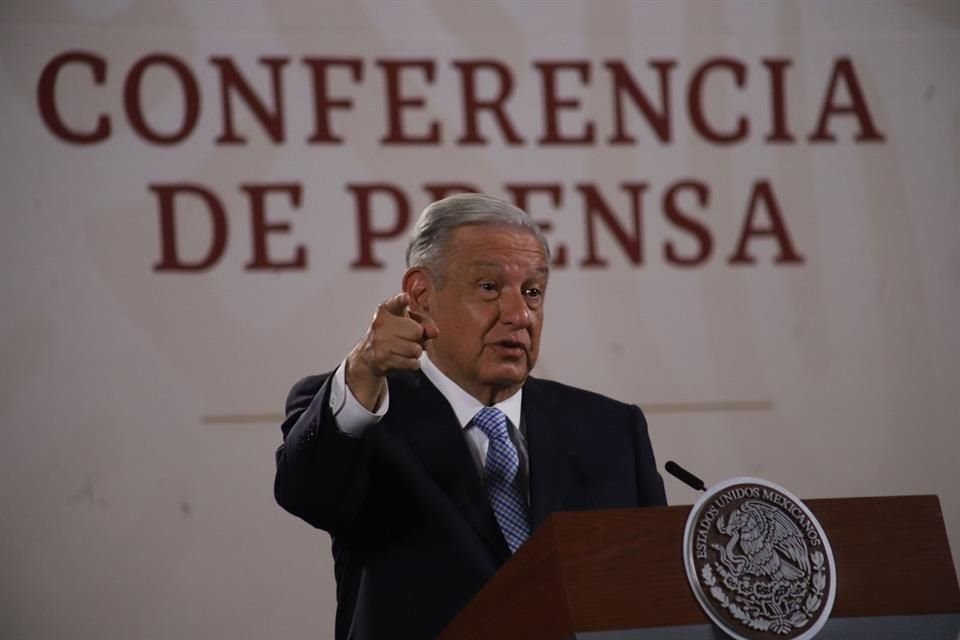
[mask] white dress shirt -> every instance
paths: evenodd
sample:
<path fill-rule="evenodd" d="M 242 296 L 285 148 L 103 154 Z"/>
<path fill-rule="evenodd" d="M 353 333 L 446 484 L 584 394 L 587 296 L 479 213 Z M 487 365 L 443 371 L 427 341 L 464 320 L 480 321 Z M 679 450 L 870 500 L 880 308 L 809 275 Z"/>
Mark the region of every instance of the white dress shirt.
<path fill-rule="evenodd" d="M 453 410 L 461 427 L 465 430 L 465 439 L 481 477 L 489 445 L 489 438 L 477 427 L 471 425 L 472 419 L 485 405 L 468 393 L 437 368 L 424 351 L 420 358 L 421 370 L 446 399 Z M 352 436 L 359 437 L 372 425 L 378 423 L 389 410 L 389 385 L 375 412 L 370 412 L 360 404 L 346 384 L 345 377 L 346 359 L 335 372 L 331 387 L 329 403 L 339 429 Z M 517 448 L 520 459 L 520 471 L 524 480 L 523 484 L 528 487 L 528 463 L 525 439 L 519 429 L 521 416 L 522 387 L 515 394 L 493 406 L 503 412 L 509 420 L 511 438 Z"/>

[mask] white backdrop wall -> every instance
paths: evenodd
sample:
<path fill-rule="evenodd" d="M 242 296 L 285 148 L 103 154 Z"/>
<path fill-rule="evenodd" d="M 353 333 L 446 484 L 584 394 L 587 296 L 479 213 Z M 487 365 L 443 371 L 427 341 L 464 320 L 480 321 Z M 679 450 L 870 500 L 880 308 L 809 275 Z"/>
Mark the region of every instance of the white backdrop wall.
<path fill-rule="evenodd" d="M 712 482 L 733 475 L 762 475 L 805 497 L 930 493 L 939 494 L 956 559 L 960 540 L 960 393 L 960 81 L 960 10 L 955 2 L 474 2 L 8 1 L 0 5 L 0 84 L 3 212 L 0 419 L 0 636 L 12 638 L 321 637 L 332 636 L 334 593 L 327 537 L 282 512 L 272 499 L 273 461 L 285 393 L 300 376 L 333 368 L 361 335 L 375 305 L 398 289 L 408 226 L 439 184 L 459 183 L 508 198 L 523 197 L 565 258 L 551 276 L 540 374 L 645 406 L 659 462 L 674 457 Z M 669 501 L 690 504 L 693 492 L 667 478 Z M 470 108 L 499 98 L 500 111 Z"/>

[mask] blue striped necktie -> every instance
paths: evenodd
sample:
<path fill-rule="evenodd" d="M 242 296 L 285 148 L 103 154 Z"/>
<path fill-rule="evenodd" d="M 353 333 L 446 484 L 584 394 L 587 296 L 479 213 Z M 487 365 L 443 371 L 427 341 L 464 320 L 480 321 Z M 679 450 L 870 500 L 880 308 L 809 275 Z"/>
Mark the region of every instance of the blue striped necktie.
<path fill-rule="evenodd" d="M 472 424 L 480 429 L 490 440 L 484 468 L 485 486 L 496 518 L 509 548 L 513 553 L 528 538 L 530 526 L 527 505 L 520 486 L 519 471 L 519 455 L 508 433 L 507 417 L 500 410 L 493 407 L 485 407 L 474 416 Z"/>

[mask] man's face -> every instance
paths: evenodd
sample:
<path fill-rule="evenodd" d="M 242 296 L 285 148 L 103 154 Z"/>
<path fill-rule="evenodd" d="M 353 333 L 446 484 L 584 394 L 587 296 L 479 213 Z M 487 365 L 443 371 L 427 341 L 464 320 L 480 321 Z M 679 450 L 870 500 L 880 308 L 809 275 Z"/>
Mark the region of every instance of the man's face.
<path fill-rule="evenodd" d="M 457 229 L 451 237 L 441 286 L 431 283 L 426 312 L 438 326 L 439 336 L 427 343 L 428 354 L 436 365 L 470 394 L 485 403 L 494 403 L 509 397 L 521 386 L 536 363 L 543 318 L 543 306 L 548 274 L 548 262 L 540 243 L 532 233 L 511 227 L 465 226 Z"/>

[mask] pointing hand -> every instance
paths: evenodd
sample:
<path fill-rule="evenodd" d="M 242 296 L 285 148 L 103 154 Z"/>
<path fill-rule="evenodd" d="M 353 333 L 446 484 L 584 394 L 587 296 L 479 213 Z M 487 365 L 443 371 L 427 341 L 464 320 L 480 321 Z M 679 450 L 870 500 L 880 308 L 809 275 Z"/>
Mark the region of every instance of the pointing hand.
<path fill-rule="evenodd" d="M 399 293 L 378 306 L 370 326 L 364 336 L 347 358 L 346 382 L 355 397 L 368 411 L 375 411 L 384 392 L 388 373 L 400 370 L 415 370 L 419 368 L 419 359 L 427 340 L 437 337 L 440 333 L 433 320 L 424 314 L 409 310 L 410 299 L 408 293 Z"/>

